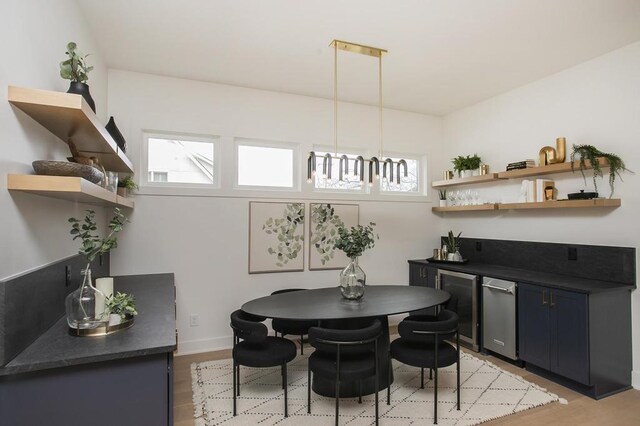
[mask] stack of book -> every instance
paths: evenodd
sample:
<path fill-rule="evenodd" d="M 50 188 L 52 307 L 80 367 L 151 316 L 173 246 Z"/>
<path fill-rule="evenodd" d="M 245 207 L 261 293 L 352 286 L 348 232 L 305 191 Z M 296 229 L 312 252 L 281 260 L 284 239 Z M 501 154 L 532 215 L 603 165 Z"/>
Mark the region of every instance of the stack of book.
<path fill-rule="evenodd" d="M 508 164 L 506 169 L 507 171 L 514 170 L 523 169 L 533 167 L 535 167 L 535 161 L 532 159 L 528 159 L 526 160 L 510 163 Z"/>

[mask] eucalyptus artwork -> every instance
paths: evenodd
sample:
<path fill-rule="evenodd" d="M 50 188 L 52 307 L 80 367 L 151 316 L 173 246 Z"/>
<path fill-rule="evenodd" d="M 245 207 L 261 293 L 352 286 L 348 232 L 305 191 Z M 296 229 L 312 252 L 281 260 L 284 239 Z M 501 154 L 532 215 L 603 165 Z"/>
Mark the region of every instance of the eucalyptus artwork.
<path fill-rule="evenodd" d="M 95 288 L 92 282 L 90 265 L 97 257 L 104 254 L 117 247 L 117 241 L 116 234 L 120 232 L 128 221 L 127 217 L 123 214 L 119 208 L 115 208 L 113 217 L 108 224 L 108 235 L 102 239 L 98 234 L 98 228 L 95 218 L 95 211 L 87 210 L 84 219 L 71 218 L 67 219 L 71 226 L 70 234 L 73 235 L 73 240 L 80 239 L 81 243 L 79 254 L 84 255 L 87 261 L 86 268 L 82 271 L 83 279 L 80 288 L 69 294 L 66 299 L 65 303 L 68 325 L 72 328 L 77 329 L 94 328 L 99 326 L 104 320 L 105 312 L 96 312 L 96 294 L 104 298 L 104 294 Z"/>
<path fill-rule="evenodd" d="M 277 238 L 277 244 L 273 247 L 269 247 L 267 250 L 269 254 L 276 256 L 276 265 L 281 267 L 287 264 L 291 260 L 296 258 L 298 254 L 302 249 L 303 236 L 296 234 L 297 229 L 300 224 L 304 222 L 304 207 L 296 203 L 288 203 L 282 217 L 278 218 L 269 217 L 263 225 L 264 232 L 269 235 L 274 234 Z"/>
<path fill-rule="evenodd" d="M 339 236 L 338 229 L 342 227 L 358 226 L 359 208 L 358 204 L 310 203 L 309 246 L 309 270 L 343 269 L 349 263 L 350 259 L 339 250 L 335 249 L 335 243 Z"/>
<path fill-rule="evenodd" d="M 358 301 L 363 297 L 366 283 L 366 275 L 358 264 L 358 259 L 366 250 L 374 247 L 376 239 L 380 239 L 378 235 L 374 233 L 374 229 L 375 223 L 371 222 L 366 226 L 359 225 L 349 229 L 342 227 L 338 228 L 338 238 L 335 243 L 335 248 L 344 252 L 351 260 L 350 264 L 340 273 L 340 289 L 343 297 L 348 300 Z"/>
<path fill-rule="evenodd" d="M 572 167 L 572 171 L 575 171 L 574 161 L 579 157 L 579 167 L 586 184 L 586 177 L 585 173 L 586 165 L 586 161 L 589 161 L 593 170 L 593 179 L 594 189 L 597 194 L 597 177 L 603 177 L 603 173 L 602 168 L 599 162 L 599 158 L 603 158 L 608 162 L 609 170 L 609 177 L 610 194 L 609 198 L 613 197 L 615 180 L 617 175 L 622 181 L 621 172 L 632 172 L 626 168 L 625 164 L 621 158 L 615 154 L 602 152 L 592 145 L 573 145 L 571 156 Z"/>

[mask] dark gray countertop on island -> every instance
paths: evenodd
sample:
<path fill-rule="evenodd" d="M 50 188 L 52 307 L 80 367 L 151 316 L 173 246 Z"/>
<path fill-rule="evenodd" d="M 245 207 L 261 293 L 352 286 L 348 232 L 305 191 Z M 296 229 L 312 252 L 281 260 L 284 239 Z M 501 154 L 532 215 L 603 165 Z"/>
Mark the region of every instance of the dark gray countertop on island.
<path fill-rule="evenodd" d="M 176 347 L 175 298 L 174 275 L 170 274 L 115 276 L 114 290 L 134 294 L 139 315 L 135 319 L 135 325 L 129 329 L 106 336 L 88 337 L 70 336 L 65 316 L 59 320 L 28 347 L 7 364 L 0 369 L 0 376 L 4 376 L 41 370 L 162 353 L 172 352 Z"/>
<path fill-rule="evenodd" d="M 599 280 L 595 280 L 552 273 L 548 273 L 536 271 L 489 264 L 473 261 L 463 264 L 454 264 L 448 263 L 430 262 L 425 259 L 409 260 L 410 263 L 416 263 L 436 268 L 482 276 L 486 276 L 505 280 L 535 284 L 584 293 L 594 293 L 611 291 L 632 290 L 636 287 L 626 284 Z"/>

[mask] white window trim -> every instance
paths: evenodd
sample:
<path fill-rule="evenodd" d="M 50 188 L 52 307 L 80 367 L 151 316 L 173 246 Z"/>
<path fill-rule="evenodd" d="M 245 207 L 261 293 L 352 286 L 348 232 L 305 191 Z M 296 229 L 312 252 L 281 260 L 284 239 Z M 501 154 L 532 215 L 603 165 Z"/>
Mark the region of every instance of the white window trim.
<path fill-rule="evenodd" d="M 301 192 L 300 178 L 301 176 L 300 157 L 300 144 L 293 142 L 274 141 L 265 139 L 240 137 L 234 137 L 234 155 L 233 170 L 234 175 L 233 184 L 233 189 L 240 191 L 264 191 L 287 192 Z M 238 150 L 240 145 L 245 146 L 250 146 L 283 149 L 289 149 L 293 151 L 292 166 L 293 178 L 291 187 L 266 186 L 246 185 L 241 185 L 238 183 L 239 177 L 239 170 L 238 163 L 239 159 Z"/>
<path fill-rule="evenodd" d="M 159 188 L 182 189 L 221 189 L 221 149 L 220 136 L 214 135 L 204 135 L 181 132 L 146 130 L 142 130 L 142 150 L 140 158 L 140 175 L 138 185 L 142 188 Z M 214 155 L 213 170 L 214 180 L 213 184 L 199 183 L 155 182 L 148 181 L 148 156 L 149 138 L 170 139 L 176 139 L 188 141 L 212 143 L 214 148 Z"/>
<path fill-rule="evenodd" d="M 306 183 L 312 192 L 322 194 L 342 194 L 361 195 L 370 194 L 372 189 L 374 189 L 376 185 L 374 183 L 373 187 L 369 187 L 368 180 L 365 178 L 361 189 L 350 189 L 328 188 L 316 188 L 313 179 L 311 183 Z M 339 152 L 350 156 L 355 156 L 362 155 L 365 159 L 370 158 L 368 151 L 350 147 L 338 149 Z M 333 154 L 335 150 L 333 146 L 325 145 L 313 145 L 313 150 L 315 153 L 322 152 Z M 339 162 L 339 158 L 331 158 L 333 162 Z M 368 174 L 368 165 L 365 165 L 365 174 Z M 321 174 L 322 170 L 316 170 L 316 175 Z M 306 181 L 306 175 L 305 177 L 305 183 Z"/>

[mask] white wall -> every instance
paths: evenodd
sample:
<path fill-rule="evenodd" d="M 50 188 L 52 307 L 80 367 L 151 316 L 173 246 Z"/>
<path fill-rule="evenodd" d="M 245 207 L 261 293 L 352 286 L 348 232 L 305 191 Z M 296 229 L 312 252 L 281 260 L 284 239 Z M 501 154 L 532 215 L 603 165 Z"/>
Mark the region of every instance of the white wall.
<path fill-rule="evenodd" d="M 0 158 L 0 237 L 2 244 L 0 254 L 0 279 L 61 259 L 77 252 L 78 244 L 70 239 L 67 217 L 80 215 L 87 206 L 66 201 L 6 191 L 6 176 L 10 173 L 33 173 L 31 162 L 35 160 L 63 160 L 70 154 L 64 143 L 51 134 L 29 117 L 6 101 L 7 86 L 12 85 L 51 90 L 64 91 L 68 90 L 69 82 L 59 77 L 59 62 L 65 59 L 66 44 L 70 41 L 76 41 L 80 49 L 93 55 L 87 61 L 96 68 L 90 75 L 90 89 L 97 106 L 98 114 L 103 120 L 106 116 L 106 85 L 107 71 L 74 0 L 62 0 L 54 2 L 43 0 L 35 1 L 5 0 L 0 3 L 0 14 L 3 18 L 0 28 L 0 43 L 2 54 L 0 65 L 0 90 L 2 94 L 0 105 L 0 133 L 2 141 L 2 151 Z M 100 221 L 104 220 L 102 209 L 97 209 Z"/>
<path fill-rule="evenodd" d="M 566 136 L 569 153 L 572 144 L 592 144 L 604 151 L 618 153 L 635 174 L 624 174 L 624 182 L 617 182 L 615 196 L 622 198 L 622 207 L 612 210 L 608 209 L 545 211 L 517 211 L 498 213 L 485 213 L 447 214 L 439 223 L 441 232 L 453 229 L 471 237 L 625 246 L 639 248 L 640 226 L 638 218 L 640 207 L 640 69 L 640 43 L 635 43 L 570 69 L 449 115 L 444 118 L 444 150 L 440 169 L 452 169 L 448 159 L 459 154 L 470 154 L 476 152 L 496 171 L 504 170 L 507 163 L 527 158 L 537 158 L 538 150 L 545 145 L 554 145 L 555 137 Z M 640 385 L 640 292 L 634 291 L 633 297 L 634 386 Z M 517 199 L 519 180 L 508 183 L 488 184 L 478 188 L 486 197 L 505 201 Z M 554 176 L 561 198 L 584 187 L 580 173 Z M 605 179 L 597 186 L 601 194 L 609 196 L 608 184 Z M 589 178 L 587 188 L 593 185 Z"/>
<path fill-rule="evenodd" d="M 285 287 L 317 287 L 337 285 L 338 271 L 319 271 L 249 275 L 247 271 L 249 201 L 265 194 L 226 189 L 215 191 L 209 196 L 155 195 L 142 189 L 136 197 L 136 206 L 130 227 L 121 236 L 118 250 L 112 254 L 114 275 L 171 271 L 176 273 L 179 349 L 181 353 L 230 347 L 229 314 L 246 301 Z M 301 143 L 301 165 L 306 164 L 305 155 L 314 143 L 332 143 L 332 101 L 222 85 L 109 70 L 109 113 L 114 116 L 128 143 L 128 153 L 139 171 L 142 129 L 179 131 L 207 135 L 219 135 L 222 146 L 222 185 L 229 189 L 232 185 L 233 137 L 249 137 Z M 426 256 L 433 238 L 434 220 L 429 213 L 431 205 L 423 196 L 408 202 L 387 201 L 371 201 L 369 196 L 358 198 L 361 223 L 376 222 L 380 240 L 375 248 L 364 255 L 361 263 L 371 284 L 408 284 L 408 259 Z M 441 121 L 437 118 L 395 111 L 385 111 L 386 145 L 390 150 L 410 153 L 438 155 L 441 138 Z M 343 103 L 340 112 L 350 120 L 341 127 L 340 135 L 350 142 L 348 146 L 377 148 L 377 108 Z M 329 198 L 312 194 L 305 183 L 302 192 L 284 194 L 282 199 L 311 201 Z M 199 314 L 199 327 L 189 327 L 189 314 Z"/>

